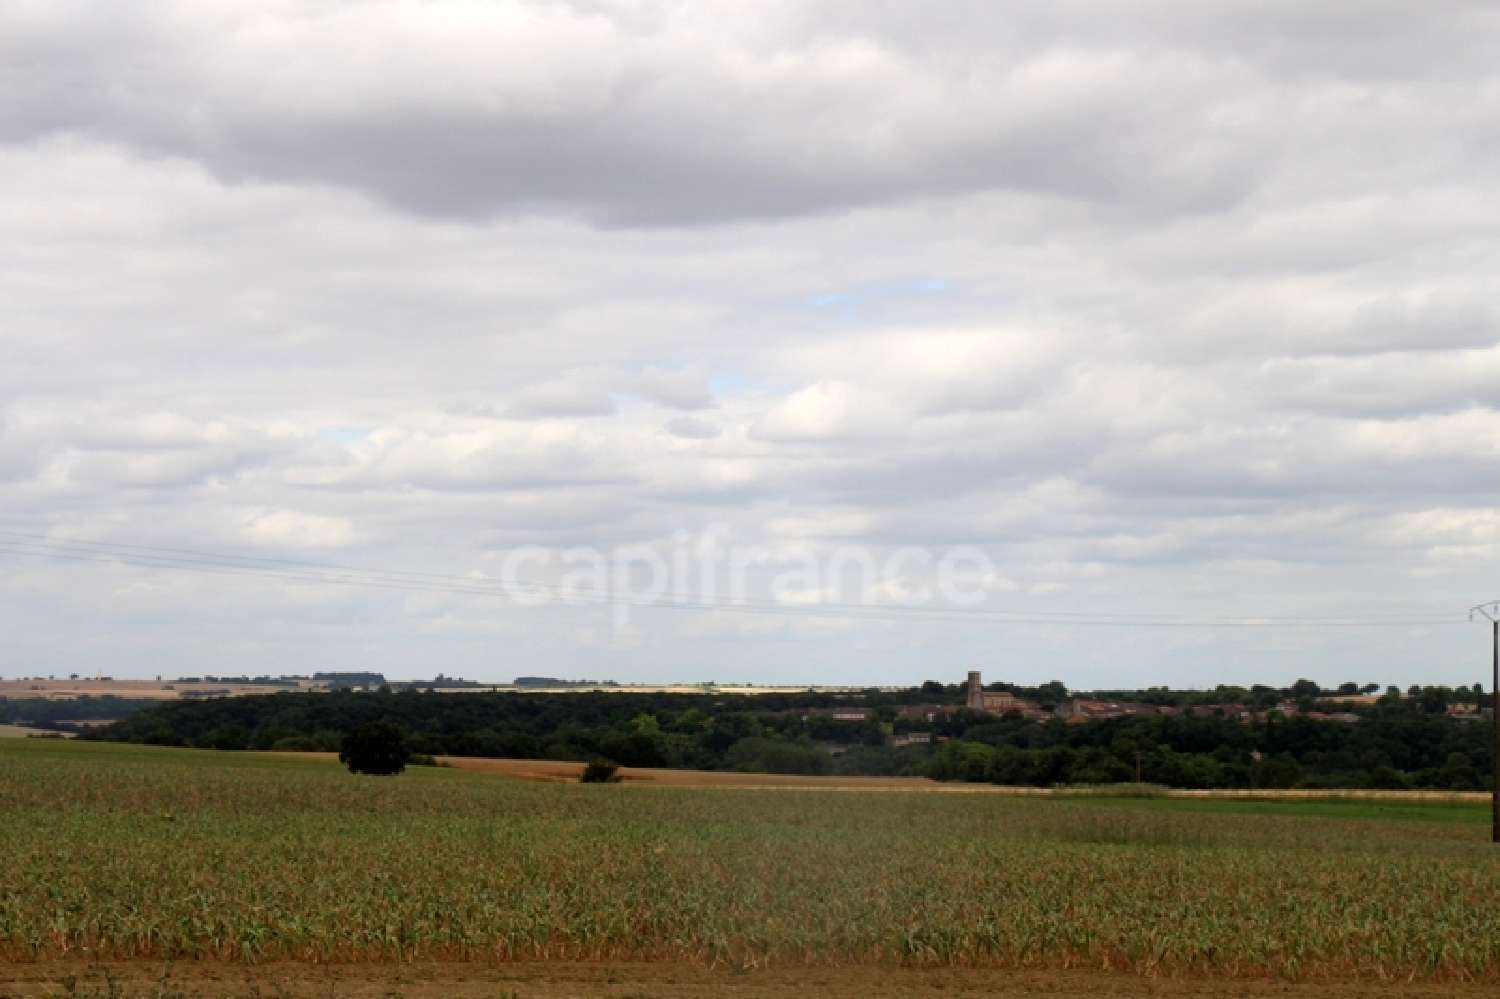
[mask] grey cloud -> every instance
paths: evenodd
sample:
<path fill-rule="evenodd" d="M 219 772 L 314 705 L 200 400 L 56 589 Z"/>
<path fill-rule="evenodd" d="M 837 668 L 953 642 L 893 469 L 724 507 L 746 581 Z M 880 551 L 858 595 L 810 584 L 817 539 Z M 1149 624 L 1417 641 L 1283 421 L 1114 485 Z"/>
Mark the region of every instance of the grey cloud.
<path fill-rule="evenodd" d="M 1366 351 L 1417 349 L 1424 351 L 1500 347 L 1500 313 L 1487 301 L 1481 302 L 1472 297 L 1434 297 L 1428 300 L 1415 303 L 1384 297 L 1360 306 L 1351 317 L 1347 339 L 1356 342 Z M 1338 346 L 1337 337 L 1332 347 L 1336 352 Z"/>
<path fill-rule="evenodd" d="M 72 454 L 65 451 L 54 456 L 53 460 L 72 485 L 92 490 L 123 489 L 161 489 L 194 487 L 213 479 L 233 478 L 267 460 L 267 454 L 231 447 L 216 446 L 194 449 L 156 449 L 142 453 L 100 452 Z"/>
<path fill-rule="evenodd" d="M 1311 505 L 1332 502 L 1412 502 L 1422 497 L 1485 503 L 1500 475 L 1500 459 L 1483 441 L 1497 432 L 1495 413 L 1482 411 L 1439 421 L 1366 422 L 1299 420 L 1276 426 L 1200 432 L 1184 431 L 1135 448 L 1118 448 L 1095 458 L 1084 481 L 1136 496 L 1167 494 L 1196 497 L 1245 498 Z"/>
<path fill-rule="evenodd" d="M 690 416 L 678 416 L 668 421 L 662 428 L 668 433 L 675 437 L 692 440 L 708 440 L 721 436 L 721 428 L 716 424 L 710 421 Z"/>
<path fill-rule="evenodd" d="M 1489 351 L 1400 352 L 1334 360 L 1321 357 L 1272 360 L 1257 366 L 1245 384 L 1263 406 L 1296 412 L 1375 418 L 1397 418 L 1414 413 L 1440 414 L 1476 409 L 1500 410 L 1500 347 Z"/>
<path fill-rule="evenodd" d="M 34 475 L 38 464 L 39 450 L 34 441 L 23 439 L 19 430 L 12 427 L 10 419 L 4 410 L 0 410 L 0 481 L 27 479 Z"/>
<path fill-rule="evenodd" d="M 1024 440 L 990 440 L 970 438 L 942 443 L 918 450 L 890 448 L 883 453 L 870 453 L 857 457 L 842 457 L 809 464 L 790 480 L 801 488 L 814 487 L 837 502 L 862 504 L 877 507 L 906 505 L 919 497 L 924 503 L 960 495 L 980 496 L 985 490 L 1021 490 L 1038 477 L 1066 474 L 1085 462 L 1091 446 L 1085 439 L 1061 432 Z M 976 518 L 984 516 L 982 506 L 970 514 Z"/>
<path fill-rule="evenodd" d="M 692 371 L 673 371 L 652 367 L 643 372 L 635 382 L 635 390 L 644 396 L 667 407 L 680 410 L 700 410 L 714 408 L 715 400 L 702 376 Z"/>
<path fill-rule="evenodd" d="M 303 480 L 304 484 L 344 491 L 379 488 L 498 493 L 544 489 L 598 488 L 631 484 L 635 476 L 608 455 L 604 447 L 564 437 L 532 440 L 497 434 L 435 436 L 427 433 L 399 433 L 376 445 L 356 464 L 328 470 L 331 474 Z"/>
<path fill-rule="evenodd" d="M 612 396 L 598 386 L 564 380 L 525 388 L 515 394 L 512 401 L 501 409 L 502 415 L 511 418 L 528 419 L 562 417 L 593 417 L 606 416 L 616 411 L 616 404 Z"/>
<path fill-rule="evenodd" d="M 699 410 L 711 408 L 716 404 L 702 376 L 690 371 L 677 371 L 649 367 L 638 374 L 597 368 L 574 371 L 546 381 L 526 385 L 512 392 L 509 401 L 498 412 L 511 418 L 595 417 L 611 415 L 618 410 L 615 394 L 637 396 L 675 410 Z"/>
<path fill-rule="evenodd" d="M 402 6 L 380 5 L 291 15 L 279 33 L 253 30 L 272 16 L 189 7 L 112 14 L 107 20 L 125 47 L 105 46 L 91 8 L 25 20 L 4 47 L 11 71 L 4 117 L 12 142 L 64 131 L 99 137 L 148 152 L 196 159 L 223 178 L 342 185 L 421 214 L 470 219 L 544 211 L 584 217 L 604 225 L 670 225 L 815 214 L 921 196 L 1017 188 L 1171 214 L 1224 207 L 1249 194 L 1275 154 L 1275 94 L 1225 41 L 1210 57 L 1169 48 L 1144 58 L 1119 43 L 1066 44 L 1050 23 L 1001 22 L 972 6 L 994 48 L 960 48 L 940 60 L 900 33 L 902 18 L 869 7 L 838 33 L 760 37 L 733 48 L 682 13 L 631 25 L 612 7 L 572 15 L 564 8 L 498 8 L 462 38 L 438 31 L 414 31 Z M 702 12 L 703 19 L 757 17 L 742 8 Z M 360 46 L 330 45 L 328 32 L 362 40 Z M 1247 87 L 1261 95 L 1242 113 Z"/>

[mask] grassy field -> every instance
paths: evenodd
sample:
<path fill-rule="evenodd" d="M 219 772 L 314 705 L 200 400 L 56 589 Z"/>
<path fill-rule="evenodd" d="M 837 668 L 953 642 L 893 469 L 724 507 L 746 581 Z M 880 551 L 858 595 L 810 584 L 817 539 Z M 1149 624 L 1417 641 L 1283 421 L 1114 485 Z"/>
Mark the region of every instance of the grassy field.
<path fill-rule="evenodd" d="M 450 769 L 415 769 L 396 779 L 351 777 L 330 761 L 113 745 L 6 739 L 0 752 L 0 962 L 195 959 L 241 962 L 651 961 L 735 968 L 829 966 L 1063 968 L 1249 976 L 1500 980 L 1500 856 L 1486 841 L 1486 811 L 1469 805 L 1309 801 L 1269 803 L 1106 798 L 1049 799 L 863 791 L 721 789 L 531 783 Z"/>

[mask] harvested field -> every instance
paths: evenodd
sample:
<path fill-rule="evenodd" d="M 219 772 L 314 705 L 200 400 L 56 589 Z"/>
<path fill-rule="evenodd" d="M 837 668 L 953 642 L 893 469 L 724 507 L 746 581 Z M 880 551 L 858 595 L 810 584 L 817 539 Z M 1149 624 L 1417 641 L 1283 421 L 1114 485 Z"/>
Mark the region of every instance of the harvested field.
<path fill-rule="evenodd" d="M 621 767 L 618 773 L 622 784 L 688 787 L 798 788 L 900 790 L 955 794 L 995 794 L 1029 797 L 1064 797 L 1116 793 L 1113 789 L 1071 788 L 1057 789 L 946 782 L 917 777 L 816 776 Z M 1490 801 L 1488 793 L 1472 792 L 1348 789 L 1151 789 L 1140 794 L 1185 799 L 1316 801 L 1339 800 L 1385 802 L 1480 804 Z M 568 761 L 496 759 L 467 757 L 440 757 L 440 761 L 452 767 L 522 780 L 550 782 L 575 782 L 579 777 L 585 764 Z M 313 757 L 333 758 L 335 754 L 298 754 Z"/>
<path fill-rule="evenodd" d="M 45 730 L 23 726 L 0 724 L 0 738 L 23 738 L 31 736 L 46 737 L 52 737 L 59 734 Z"/>
<path fill-rule="evenodd" d="M 618 772 L 619 783 L 635 786 L 769 789 L 773 788 L 899 790 L 945 793 L 978 793 L 995 792 L 1025 795 L 1044 795 L 1050 793 L 1044 789 L 1026 788 L 997 788 L 992 786 L 937 782 L 926 778 L 879 777 L 838 777 L 654 768 L 621 767 Z M 577 761 L 532 760 L 442 756 L 436 759 L 446 767 L 525 781 L 549 783 L 577 783 L 585 765 Z M 268 755 L 327 761 L 337 760 L 337 753 L 295 752 Z"/>
<path fill-rule="evenodd" d="M 729 787 L 772 788 L 776 787 L 941 790 L 945 788 L 962 789 L 962 785 L 946 785 L 923 778 L 831 777 L 622 767 L 618 774 L 622 783 L 688 787 Z M 584 767 L 582 763 L 567 761 L 494 759 L 465 757 L 441 757 L 440 761 L 457 768 L 525 780 L 551 782 L 576 782 Z"/>
<path fill-rule="evenodd" d="M 175 700 L 190 692 L 223 692 L 223 696 L 274 693 L 288 688 L 278 686 L 207 683 L 179 683 L 152 681 L 79 679 L 75 680 L 0 680 L 0 698 L 21 699 L 73 700 L 82 697 L 99 697 L 108 696 L 145 700 Z"/>

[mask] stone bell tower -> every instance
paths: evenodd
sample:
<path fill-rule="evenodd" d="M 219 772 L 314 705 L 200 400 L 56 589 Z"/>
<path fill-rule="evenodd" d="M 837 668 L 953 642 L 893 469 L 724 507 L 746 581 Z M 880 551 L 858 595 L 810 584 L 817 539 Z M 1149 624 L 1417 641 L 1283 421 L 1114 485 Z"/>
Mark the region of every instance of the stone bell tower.
<path fill-rule="evenodd" d="M 967 685 L 967 707 L 974 710 L 984 711 L 984 695 L 980 671 L 969 671 Z"/>

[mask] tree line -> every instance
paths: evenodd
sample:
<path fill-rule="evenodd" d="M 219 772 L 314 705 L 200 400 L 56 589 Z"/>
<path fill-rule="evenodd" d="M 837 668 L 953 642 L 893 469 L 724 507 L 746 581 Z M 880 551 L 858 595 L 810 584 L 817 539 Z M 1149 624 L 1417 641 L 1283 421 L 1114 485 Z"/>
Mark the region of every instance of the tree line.
<path fill-rule="evenodd" d="M 1487 788 L 1491 762 L 1488 725 L 1386 704 L 1363 715 L 1358 723 L 1274 716 L 1248 724 L 1224 717 L 1190 716 L 1106 719 L 1076 726 L 1058 723 L 1028 724 L 1013 718 L 977 723 L 935 749 L 926 773 L 934 778 L 1020 785 L 1097 784 L 1135 781 L 1185 788 L 1355 788 L 1480 790 Z"/>
<path fill-rule="evenodd" d="M 157 702 L 111 695 L 81 695 L 75 698 L 53 700 L 44 697 L 24 698 L 0 698 L 0 723 L 67 730 L 68 722 L 80 719 L 97 720 L 123 719 Z"/>
<path fill-rule="evenodd" d="M 369 721 L 399 725 L 418 754 L 606 761 L 627 766 L 815 774 L 898 775 L 1040 786 L 1135 781 L 1186 787 L 1374 787 L 1484 788 L 1490 768 L 1489 725 L 1446 715 L 1451 696 L 1388 695 L 1358 709 L 1358 724 L 1269 713 L 1252 724 L 1221 716 L 1188 714 L 1108 719 L 1078 724 L 975 713 L 961 708 L 962 687 L 932 683 L 902 691 L 870 691 L 854 696 L 819 693 L 743 695 L 612 692 L 557 693 L 295 692 L 156 704 L 84 737 L 216 749 L 339 751 L 343 735 Z M 949 706 L 930 721 L 902 716 L 899 708 L 918 702 Z M 835 720 L 830 708 L 868 707 L 866 720 Z M 1058 689 L 1015 689 L 1038 700 L 1059 697 Z M 932 741 L 906 744 L 915 732 Z M 1288 689 L 1271 691 L 1285 701 Z"/>

